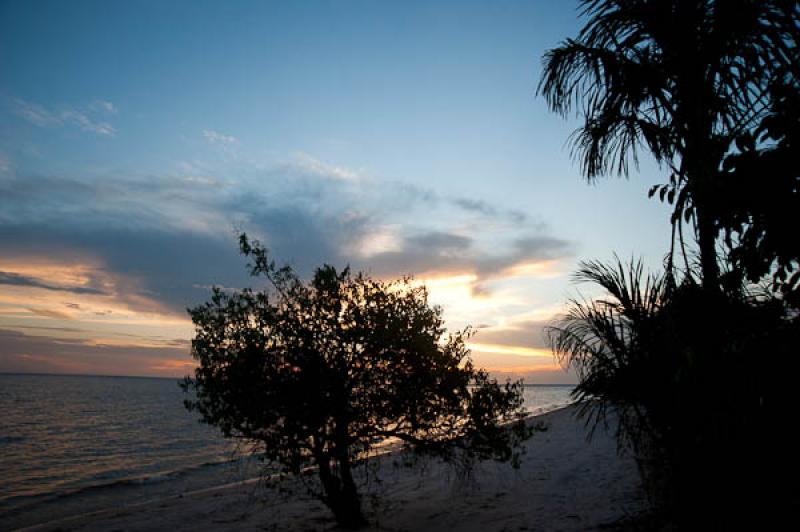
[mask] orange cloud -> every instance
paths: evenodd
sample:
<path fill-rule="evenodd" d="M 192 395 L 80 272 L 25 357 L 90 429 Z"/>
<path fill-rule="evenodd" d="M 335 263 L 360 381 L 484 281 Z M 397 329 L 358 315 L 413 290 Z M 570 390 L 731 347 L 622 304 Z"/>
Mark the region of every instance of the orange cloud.
<path fill-rule="evenodd" d="M 5 331 L 0 349 L 0 370 L 15 371 L 125 375 L 182 376 L 192 370 L 193 362 L 189 355 L 189 339 L 192 333 L 192 326 L 188 316 L 178 315 L 147 295 L 143 295 L 136 279 L 106 272 L 100 262 L 89 259 L 56 259 L 41 257 L 0 258 L 0 325 Z M 175 356 L 185 355 L 184 360 Z"/>
<path fill-rule="evenodd" d="M 552 351 L 545 349 L 527 347 L 523 346 L 499 344 L 493 344 L 469 342 L 467 346 L 470 350 L 481 353 L 491 353 L 513 355 L 552 359 Z"/>
<path fill-rule="evenodd" d="M 564 275 L 564 271 L 560 266 L 560 260 L 541 260 L 537 261 L 528 261 L 515 264 L 503 270 L 500 276 L 504 278 L 529 277 L 534 278 L 547 279 L 559 277 Z"/>
<path fill-rule="evenodd" d="M 179 374 L 179 376 L 191 373 L 199 364 L 193 359 L 163 359 L 152 365 L 149 368 L 154 371 L 161 372 L 171 375 Z"/>

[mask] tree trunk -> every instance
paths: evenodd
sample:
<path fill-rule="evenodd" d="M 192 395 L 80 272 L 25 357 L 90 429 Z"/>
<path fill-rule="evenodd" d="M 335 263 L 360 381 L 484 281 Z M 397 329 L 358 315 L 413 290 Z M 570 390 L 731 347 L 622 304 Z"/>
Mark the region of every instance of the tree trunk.
<path fill-rule="evenodd" d="M 719 290 L 719 269 L 717 260 L 716 243 L 716 230 L 713 215 L 709 214 L 709 209 L 704 205 L 696 204 L 698 239 L 701 268 L 704 288 L 714 291 Z"/>
<path fill-rule="evenodd" d="M 343 528 L 352 529 L 359 529 L 368 523 L 362 514 L 361 503 L 351 471 L 349 460 L 346 455 L 338 461 L 339 477 L 331 469 L 330 456 L 317 456 L 320 477 L 325 493 L 325 503 L 332 511 L 338 524 Z"/>
<path fill-rule="evenodd" d="M 714 180 L 720 161 L 713 157 L 711 148 L 696 152 L 702 154 L 697 160 L 689 160 L 690 176 L 694 182 L 693 201 L 694 199 L 697 228 L 697 232 L 703 287 L 710 292 L 717 292 L 720 286 L 716 244 L 717 231 L 713 206 L 716 200 L 714 192 Z"/>
<path fill-rule="evenodd" d="M 352 474 L 349 459 L 346 455 L 340 458 L 339 464 L 340 474 L 342 483 L 341 496 L 341 507 L 345 515 L 345 519 L 341 520 L 337 517 L 339 524 L 348 528 L 359 528 L 367 524 L 362 512 L 361 503 Z"/>
<path fill-rule="evenodd" d="M 689 186 L 695 211 L 697 232 L 703 287 L 710 291 L 719 291 L 719 267 L 717 261 L 715 216 L 712 207 L 717 199 L 714 193 L 714 181 L 723 155 L 714 144 L 714 113 L 708 108 L 715 99 L 714 86 L 707 76 L 707 65 L 700 55 L 691 54 L 683 64 L 674 65 L 678 68 L 678 107 L 675 118 L 683 126 L 679 130 L 679 135 L 684 141 L 683 149 L 679 150 L 681 157 L 681 170 Z M 685 6 L 693 18 L 701 17 L 700 4 L 689 3 Z M 701 39 L 701 35 L 695 32 L 692 38 Z"/>
<path fill-rule="evenodd" d="M 682 156 L 682 165 L 691 194 L 694 207 L 703 287 L 710 291 L 719 291 L 719 266 L 717 260 L 716 240 L 717 234 L 713 206 L 716 199 L 714 195 L 714 185 L 715 175 L 721 161 L 715 154 L 713 148 L 708 141 L 711 136 L 711 126 L 699 118 L 691 130 L 702 134 L 689 135 L 686 149 Z M 702 105 L 698 102 L 693 115 L 701 117 L 705 115 Z"/>

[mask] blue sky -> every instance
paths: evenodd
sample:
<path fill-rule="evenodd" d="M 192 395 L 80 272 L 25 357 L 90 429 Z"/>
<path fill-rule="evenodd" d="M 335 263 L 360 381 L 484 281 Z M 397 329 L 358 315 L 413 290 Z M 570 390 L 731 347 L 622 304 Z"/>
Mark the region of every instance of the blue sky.
<path fill-rule="evenodd" d="M 629 181 L 612 178 L 587 186 L 571 157 L 567 138 L 578 122 L 552 115 L 535 92 L 543 52 L 580 30 L 577 5 L 567 2 L 0 2 L 0 289 L 0 370 L 129 374 L 183 374 L 188 369 L 191 326 L 184 309 L 207 298 L 209 284 L 239 287 L 248 284 L 233 236 L 238 227 L 262 239 L 276 256 L 306 273 L 323 262 L 353 266 L 386 278 L 409 274 L 427 282 L 452 327 L 478 326 L 474 358 L 500 375 L 523 375 L 530 381 L 568 380 L 545 351 L 540 331 L 575 291 L 568 278 L 579 259 L 637 255 L 657 267 L 669 243 L 668 209 L 646 198 L 646 189 L 665 175 L 647 159 Z"/>

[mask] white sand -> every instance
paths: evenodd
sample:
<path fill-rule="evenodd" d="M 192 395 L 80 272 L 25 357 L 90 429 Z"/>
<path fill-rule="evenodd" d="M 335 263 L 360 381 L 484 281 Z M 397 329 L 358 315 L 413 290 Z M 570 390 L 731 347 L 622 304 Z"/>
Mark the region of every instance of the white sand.
<path fill-rule="evenodd" d="M 537 530 L 548 531 L 571 530 L 591 530 L 606 526 L 644 509 L 644 501 L 635 464 L 631 458 L 617 456 L 613 432 L 598 430 L 589 444 L 583 422 L 575 419 L 573 406 L 535 418 L 548 424 L 548 431 L 536 433 L 527 444 L 527 451 L 520 469 L 514 470 L 508 464 L 484 463 L 475 469 L 471 480 L 459 480 L 451 468 L 437 463 L 428 463 L 427 467 L 397 468 L 391 465 L 393 457 L 383 457 L 381 464 L 380 506 L 367 505 L 370 529 L 396 531 L 431 531 L 458 530 L 480 532 Z M 34 530 L 150 530 L 191 531 L 205 529 L 224 530 L 251 530 L 256 529 L 290 531 L 332 530 L 336 528 L 329 511 L 320 503 L 306 498 L 302 489 L 290 499 L 250 482 L 188 494 L 182 497 L 104 511 L 38 526 Z"/>

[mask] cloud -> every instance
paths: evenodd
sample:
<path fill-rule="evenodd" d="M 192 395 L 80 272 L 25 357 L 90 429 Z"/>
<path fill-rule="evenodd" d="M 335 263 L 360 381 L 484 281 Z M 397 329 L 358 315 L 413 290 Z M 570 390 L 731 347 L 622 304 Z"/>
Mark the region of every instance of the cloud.
<path fill-rule="evenodd" d="M 212 130 L 205 129 L 207 130 L 203 130 L 203 135 L 210 143 L 224 146 L 228 146 L 234 144 L 238 142 L 237 138 L 231 135 L 228 135 Z"/>
<path fill-rule="evenodd" d="M 410 237 L 408 240 L 412 246 L 426 249 L 439 250 L 443 252 L 460 252 L 466 250 L 472 246 L 473 242 L 472 238 L 466 236 L 450 233 L 438 231 L 432 231 L 427 233 Z"/>
<path fill-rule="evenodd" d="M 323 262 L 365 271 L 386 279 L 410 274 L 430 283 L 434 292 L 451 297 L 459 324 L 480 321 L 496 324 L 505 307 L 521 304 L 497 287 L 505 278 L 538 275 L 537 266 L 569 256 L 571 245 L 543 226 L 531 223 L 529 215 L 479 197 L 467 197 L 461 187 L 448 190 L 378 179 L 362 168 L 304 152 L 289 153 L 280 161 L 261 166 L 229 155 L 243 150 L 233 133 L 200 127 L 194 130 L 196 140 L 213 149 L 206 160 L 202 155 L 184 167 L 175 166 L 158 175 L 33 175 L 11 166 L 0 153 L 0 319 L 10 328 L 55 326 L 24 331 L 52 334 L 47 340 L 33 334 L 15 338 L 14 360 L 50 353 L 47 364 L 69 364 L 67 350 L 81 355 L 82 372 L 100 352 L 100 346 L 63 335 L 87 335 L 140 369 L 132 342 L 165 361 L 182 361 L 171 349 L 186 349 L 186 338 L 173 338 L 174 344 L 159 340 L 159 347 L 142 346 L 142 339 L 108 338 L 99 334 L 105 330 L 156 329 L 154 322 L 183 319 L 182 334 L 192 334 L 185 310 L 208 299 L 208 286 L 259 286 L 260 281 L 248 277 L 237 249 L 234 227 L 263 240 L 277 262 L 288 262 L 306 277 Z M 114 103 L 102 99 L 67 107 L 18 99 L 11 102 L 18 117 L 37 127 L 70 129 L 107 137 L 114 136 L 118 110 Z M 79 263 L 88 265 L 79 283 L 59 278 L 51 270 L 7 268 L 2 257 L 31 262 L 44 261 L 64 267 Z M 481 345 L 505 345 L 501 335 L 522 336 L 522 332 L 484 328 Z M 86 325 L 91 331 L 68 330 L 71 324 Z M 535 349 L 536 343 L 519 341 L 514 346 Z M 102 372 L 115 372 L 110 365 Z"/>
<path fill-rule="evenodd" d="M 131 231 L 115 228 L 96 228 L 90 232 L 79 232 L 69 227 L 55 228 L 45 225 L 33 225 L 24 227 L 8 228 L 0 227 L 0 249 L 5 256 L 26 257 L 40 257 L 46 254 L 54 263 L 68 265 L 78 257 L 92 257 L 98 262 L 88 274 L 92 280 L 90 286 L 62 286 L 44 282 L 40 276 L 5 275 L 3 279 L 5 286 L 49 289 L 64 293 L 102 296 L 111 298 L 110 302 L 133 311 L 184 316 L 186 307 L 196 304 L 207 297 L 207 291 L 193 286 L 203 284 L 222 284 L 230 286 L 250 285 L 243 268 L 244 261 L 238 256 L 232 230 L 228 240 L 216 239 L 200 234 L 151 230 Z M 20 242 L 14 240 L 20 235 L 32 239 Z M 108 308 L 96 309 L 105 312 Z"/>
<path fill-rule="evenodd" d="M 61 125 L 62 121 L 55 115 L 39 104 L 32 103 L 19 99 L 14 99 L 15 108 L 17 114 L 32 124 L 42 127 L 48 127 Z"/>
<path fill-rule="evenodd" d="M 107 122 L 94 120 L 89 114 L 97 109 L 95 104 L 88 105 L 88 112 L 73 108 L 65 108 L 57 111 L 48 109 L 40 104 L 30 102 L 20 99 L 15 99 L 13 103 L 15 112 L 22 118 L 39 127 L 61 127 L 69 125 L 104 136 L 114 136 L 116 132 L 115 128 Z M 115 107 L 109 102 L 102 102 L 105 106 L 106 111 Z"/>
<path fill-rule="evenodd" d="M 181 338 L 175 339 L 165 338 L 156 342 L 151 338 L 139 338 L 134 335 L 127 341 L 91 340 L 84 338 L 66 338 L 57 335 L 66 332 L 83 332 L 79 328 L 26 326 L 29 333 L 0 328 L 0 372 L 44 372 L 119 375 L 147 375 L 180 377 L 189 373 L 195 364 L 191 358 L 189 341 Z M 473 348 L 473 357 L 478 365 L 489 370 L 492 375 L 500 380 L 524 378 L 527 383 L 549 384 L 574 383 L 578 380 L 573 371 L 565 371 L 552 358 L 545 355 L 538 357 L 511 354 L 483 353 Z"/>
<path fill-rule="evenodd" d="M 96 100 L 90 104 L 89 107 L 92 111 L 98 112 L 102 112 L 110 114 L 117 114 L 118 111 L 116 107 L 112 102 L 103 100 Z"/>
<path fill-rule="evenodd" d="M 60 333 L 79 333 L 84 331 L 84 329 L 73 327 L 51 326 L 18 325 L 16 325 L 16 329 L 36 331 L 44 331 Z M 6 331 L 6 333 L 10 333 L 12 331 Z M 2 334 L 2 330 L 0 330 L 0 334 Z M 18 330 L 16 334 L 20 334 Z"/>
<path fill-rule="evenodd" d="M 460 197 L 451 199 L 452 203 L 465 210 L 475 212 L 492 217 L 500 215 L 504 216 L 515 223 L 522 223 L 526 221 L 527 217 L 525 214 L 517 210 L 499 209 L 482 200 Z"/>
<path fill-rule="evenodd" d="M 544 334 L 544 328 L 550 323 L 542 320 L 519 320 L 502 326 L 486 326 L 480 329 L 473 339 L 476 342 L 488 344 L 497 344 L 519 346 L 533 349 L 544 350 L 549 349 Z"/>
<path fill-rule="evenodd" d="M 70 292 L 76 294 L 102 294 L 106 293 L 101 289 L 96 287 L 59 285 L 46 282 L 40 279 L 33 277 L 10 272 L 0 271 L 0 285 L 9 285 L 36 288 L 59 291 Z"/>
<path fill-rule="evenodd" d="M 1 153 L 0 154 L 0 176 L 11 173 L 12 169 L 12 165 L 8 157 Z"/>
<path fill-rule="evenodd" d="M 28 308 L 27 310 L 33 314 L 47 318 L 65 320 L 69 320 L 73 317 L 66 313 L 55 310 L 49 309 L 44 309 Z"/>
<path fill-rule="evenodd" d="M 136 345 L 124 345 L 92 344 L 85 340 L 67 339 L 55 336 L 41 335 L 31 335 L 7 329 L 0 329 L 0 372 L 41 372 L 110 375 L 172 376 L 180 377 L 189 373 L 194 364 L 189 355 L 189 349 L 185 344 L 178 346 L 151 347 Z"/>
<path fill-rule="evenodd" d="M 87 264 L 79 282 L 55 282 L 54 274 L 10 268 L 0 260 L 0 296 L 5 288 L 52 290 L 52 296 L 35 309 L 80 312 L 83 320 L 113 310 L 115 319 L 123 320 L 124 309 L 186 318 L 185 309 L 208 299 L 208 285 L 235 287 L 258 285 L 259 281 L 248 277 L 238 252 L 234 227 L 264 241 L 276 261 L 290 263 L 303 277 L 323 263 L 367 271 L 383 279 L 411 275 L 442 285 L 435 289 L 449 298 L 467 323 L 493 318 L 503 305 L 520 305 L 508 296 L 497 297 L 495 284 L 505 279 L 541 275 L 572 251 L 570 243 L 552 234 L 542 224 L 514 223 L 501 207 L 469 210 L 435 191 L 400 183 L 347 178 L 360 173 L 335 165 L 324 165 L 312 157 L 303 164 L 279 164 L 263 169 L 251 169 L 234 179 L 208 172 L 203 180 L 181 174 L 132 178 L 105 176 L 101 179 L 13 175 L 0 178 L 0 257 L 19 257 L 22 261 L 45 260 L 62 265 Z M 64 292 L 84 296 L 73 300 L 83 308 L 63 307 Z M 443 278 L 457 279 L 453 285 L 441 284 Z"/>
<path fill-rule="evenodd" d="M 359 181 L 361 177 L 357 171 L 344 167 L 323 162 L 303 152 L 297 152 L 291 161 L 285 164 L 286 168 L 291 171 L 316 177 L 334 180 L 354 183 Z"/>
<path fill-rule="evenodd" d="M 367 231 L 352 243 L 344 253 L 351 253 L 354 257 L 367 258 L 389 252 L 401 252 L 404 244 L 400 232 L 400 228 L 395 224 L 388 225 L 380 225 Z"/>
<path fill-rule="evenodd" d="M 473 361 L 477 366 L 487 370 L 492 376 L 500 381 L 523 379 L 526 384 L 577 384 L 578 377 L 573 368 L 566 369 L 561 366 L 548 350 L 533 351 L 529 352 L 518 346 L 507 346 L 511 349 L 504 350 L 495 348 L 503 346 L 488 345 L 488 350 L 482 351 L 483 344 L 472 342 L 469 346 L 471 350 Z"/>
<path fill-rule="evenodd" d="M 363 266 L 379 276 L 386 277 L 402 275 L 418 275 L 424 277 L 440 271 L 449 275 L 471 273 L 476 275 L 475 284 L 502 277 L 526 275 L 521 269 L 514 275 L 514 268 L 527 264 L 558 259 L 570 254 L 571 244 L 565 240 L 545 235 L 530 236 L 516 239 L 503 251 L 480 249 L 474 245 L 474 239 L 463 235 L 438 231 L 433 231 L 410 236 L 403 240 L 402 245 L 397 249 L 371 255 L 368 261 L 363 261 Z"/>
<path fill-rule="evenodd" d="M 115 128 L 110 124 L 106 122 L 94 121 L 85 114 L 81 112 L 73 110 L 61 111 L 60 117 L 63 121 L 65 123 L 74 125 L 85 131 L 89 131 L 100 135 L 113 136 L 116 132 Z"/>
<path fill-rule="evenodd" d="M 460 211 L 478 215 L 488 219 L 494 219 L 517 224 L 523 224 L 528 222 L 529 216 L 519 210 L 504 208 L 479 199 L 438 193 L 434 190 L 400 182 L 390 183 L 390 187 L 399 199 L 401 198 L 408 203 L 417 205 L 440 206 L 444 204 L 455 207 Z"/>

